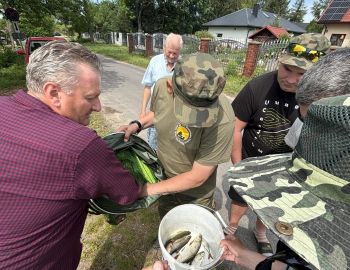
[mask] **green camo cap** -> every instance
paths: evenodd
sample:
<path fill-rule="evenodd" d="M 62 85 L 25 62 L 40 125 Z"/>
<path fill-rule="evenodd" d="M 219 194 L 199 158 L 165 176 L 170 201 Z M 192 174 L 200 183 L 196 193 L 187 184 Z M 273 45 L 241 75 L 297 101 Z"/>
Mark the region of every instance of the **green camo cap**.
<path fill-rule="evenodd" d="M 246 159 L 230 168 L 224 177 L 244 199 L 268 228 L 274 232 L 278 237 L 301 257 L 318 269 L 350 269 L 350 234 L 349 230 L 350 220 L 350 95 L 321 99 L 312 104 L 309 109 L 298 144 L 293 154 L 280 154 Z"/>
<path fill-rule="evenodd" d="M 222 65 L 218 61 L 208 54 L 202 53 L 197 53 L 184 56 L 176 65 L 173 76 L 174 104 L 174 111 L 175 115 L 180 122 L 189 126 L 198 127 L 208 127 L 213 125 L 217 120 L 219 110 L 218 97 L 222 92 L 226 82 Z"/>
<path fill-rule="evenodd" d="M 316 33 L 308 33 L 297 36 L 290 39 L 289 43 L 296 43 L 304 46 L 309 49 L 316 50 L 320 52 L 327 53 L 330 48 L 331 44 L 330 42 L 324 35 Z M 287 65 L 296 66 L 305 70 L 308 70 L 314 63 L 307 59 L 303 57 L 298 57 L 287 53 L 280 58 L 279 61 L 280 62 Z"/>

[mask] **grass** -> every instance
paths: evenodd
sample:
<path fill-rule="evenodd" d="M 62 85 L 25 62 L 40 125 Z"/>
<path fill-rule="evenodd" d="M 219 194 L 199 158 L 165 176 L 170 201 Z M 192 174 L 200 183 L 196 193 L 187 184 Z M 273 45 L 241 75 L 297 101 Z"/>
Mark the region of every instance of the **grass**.
<path fill-rule="evenodd" d="M 95 43 L 84 43 L 84 47 L 85 46 L 94 52 L 106 56 L 110 57 L 116 60 L 124 62 L 135 65 L 141 67 L 146 68 L 148 64 L 150 59 L 144 56 L 137 54 L 129 54 L 128 52 L 128 48 L 124 46 L 113 45 L 109 44 Z"/>
<path fill-rule="evenodd" d="M 14 89 L 25 88 L 25 82 L 26 84 L 25 75 L 25 65 L 23 64 L 16 64 L 6 68 L 0 68 L 0 95 L 6 95 L 12 93 L 13 88 Z"/>
<path fill-rule="evenodd" d="M 239 92 L 245 85 L 249 80 L 250 79 L 240 75 L 228 75 L 227 77 L 227 81 L 224 89 L 224 93 L 232 97 L 236 96 Z"/>

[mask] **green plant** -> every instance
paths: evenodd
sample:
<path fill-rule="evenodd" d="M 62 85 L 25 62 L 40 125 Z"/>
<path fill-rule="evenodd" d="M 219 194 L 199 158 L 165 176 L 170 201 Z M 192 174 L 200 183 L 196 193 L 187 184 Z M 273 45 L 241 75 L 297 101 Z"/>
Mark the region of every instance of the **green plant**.
<path fill-rule="evenodd" d="M 0 52 L 0 68 L 7 68 L 15 64 L 19 64 L 24 63 L 24 57 L 20 55 L 16 54 L 17 53 L 11 50 L 11 49 L 7 47 L 3 47 L 3 48 Z"/>
<path fill-rule="evenodd" d="M 290 36 L 286 33 L 287 34 L 283 34 L 278 37 L 279 40 L 284 40 L 289 41 L 290 40 Z"/>
<path fill-rule="evenodd" d="M 195 32 L 195 36 L 200 39 L 203 38 L 208 38 L 212 39 L 214 38 L 212 34 L 208 31 L 206 30 L 203 30 Z"/>
<path fill-rule="evenodd" d="M 23 64 L 14 64 L 9 67 L 5 68 L 0 68 L 0 95 L 2 95 L 7 94 L 8 90 L 11 90 L 17 88 L 24 88 L 25 86 L 25 65 Z"/>
<path fill-rule="evenodd" d="M 263 66 L 256 66 L 256 67 L 252 76 L 252 78 L 258 77 L 259 76 L 265 73 L 266 73 L 265 67 Z"/>
<path fill-rule="evenodd" d="M 226 76 L 237 75 L 237 73 L 238 63 L 236 61 L 232 60 L 230 60 L 226 66 L 225 69 L 225 74 Z"/>
<path fill-rule="evenodd" d="M 236 96 L 240 91 L 247 83 L 251 78 L 248 78 L 240 74 L 236 74 L 236 75 L 227 76 L 227 81 L 224 90 L 225 93 L 230 96 Z"/>
<path fill-rule="evenodd" d="M 113 59 L 129 63 L 138 66 L 145 68 L 146 68 L 149 62 L 149 58 L 146 57 L 138 54 L 130 54 L 128 53 L 128 49 L 126 46 L 122 46 L 109 44 L 104 44 L 98 43 L 100 44 L 92 43 L 85 43 L 84 45 L 92 51 L 96 53 L 104 55 L 113 58 Z"/>

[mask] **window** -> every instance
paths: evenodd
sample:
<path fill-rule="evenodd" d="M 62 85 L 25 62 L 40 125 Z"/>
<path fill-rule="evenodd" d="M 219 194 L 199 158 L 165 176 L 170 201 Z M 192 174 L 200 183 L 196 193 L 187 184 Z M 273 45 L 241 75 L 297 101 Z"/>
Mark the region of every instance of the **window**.
<path fill-rule="evenodd" d="M 346 34 L 332 34 L 330 39 L 331 45 L 340 46 L 342 46 L 342 44 L 345 38 Z"/>
<path fill-rule="evenodd" d="M 217 33 L 217 37 L 221 38 L 223 35 L 222 33 Z"/>

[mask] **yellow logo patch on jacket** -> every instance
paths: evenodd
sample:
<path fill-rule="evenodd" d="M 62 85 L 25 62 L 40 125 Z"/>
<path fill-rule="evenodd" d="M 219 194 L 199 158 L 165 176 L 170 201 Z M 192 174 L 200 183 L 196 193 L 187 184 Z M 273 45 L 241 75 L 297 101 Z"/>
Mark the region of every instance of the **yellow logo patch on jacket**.
<path fill-rule="evenodd" d="M 176 140 L 182 144 L 184 144 L 188 143 L 191 139 L 192 134 L 191 131 L 188 126 L 185 126 L 181 124 L 179 124 L 176 126 L 175 133 Z"/>

